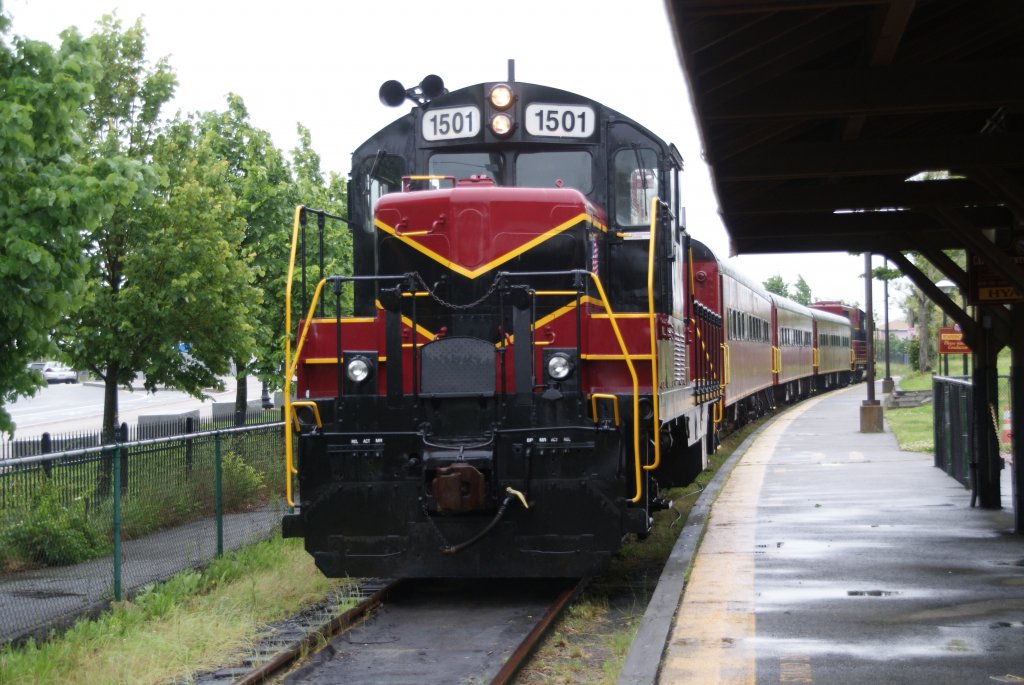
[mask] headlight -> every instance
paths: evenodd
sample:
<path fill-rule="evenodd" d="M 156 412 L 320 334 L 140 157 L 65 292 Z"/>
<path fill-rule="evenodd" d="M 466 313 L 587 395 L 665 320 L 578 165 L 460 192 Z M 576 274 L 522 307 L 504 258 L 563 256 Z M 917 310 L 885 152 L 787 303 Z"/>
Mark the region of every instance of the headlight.
<path fill-rule="evenodd" d="M 491 118 L 490 125 L 492 131 L 496 136 L 503 137 L 507 136 L 512 132 L 513 124 L 511 117 L 508 114 L 500 113 L 495 115 Z"/>
<path fill-rule="evenodd" d="M 568 377 L 572 372 L 574 368 L 574 364 L 571 358 L 563 354 L 555 354 L 548 360 L 547 371 L 550 377 L 556 380 L 562 380 Z"/>
<path fill-rule="evenodd" d="M 356 383 L 360 383 L 367 379 L 370 373 L 370 367 L 368 361 L 360 357 L 356 357 L 349 362 L 346 371 L 347 377 L 352 381 Z"/>
<path fill-rule="evenodd" d="M 489 99 L 492 106 L 497 109 L 504 110 L 511 106 L 514 96 L 510 87 L 506 84 L 498 84 L 493 86 L 489 94 Z"/>

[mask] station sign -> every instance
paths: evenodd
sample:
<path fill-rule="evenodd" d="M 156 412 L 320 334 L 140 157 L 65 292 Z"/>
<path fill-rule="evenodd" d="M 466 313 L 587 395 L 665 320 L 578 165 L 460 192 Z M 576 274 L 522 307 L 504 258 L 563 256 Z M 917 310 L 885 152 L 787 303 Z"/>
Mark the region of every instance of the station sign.
<path fill-rule="evenodd" d="M 1024 302 L 1024 294 L 986 264 L 984 258 L 972 253 L 968 262 L 968 290 L 970 304 L 979 305 Z M 1024 255 L 1008 255 L 1018 267 L 1024 270 Z"/>
<path fill-rule="evenodd" d="M 952 327 L 942 327 L 939 329 L 938 354 L 972 354 L 971 350 L 963 340 L 963 333 L 958 324 Z"/>

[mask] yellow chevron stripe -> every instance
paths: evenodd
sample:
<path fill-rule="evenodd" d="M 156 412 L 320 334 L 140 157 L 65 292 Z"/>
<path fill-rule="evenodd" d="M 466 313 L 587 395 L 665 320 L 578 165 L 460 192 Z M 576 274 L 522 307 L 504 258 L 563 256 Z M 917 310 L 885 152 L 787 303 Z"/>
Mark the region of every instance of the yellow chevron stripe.
<path fill-rule="evenodd" d="M 473 279 L 505 263 L 554 236 L 570 229 L 583 222 L 589 222 L 602 231 L 606 229 L 583 212 L 575 217 L 552 228 L 531 240 L 476 269 L 468 269 L 445 258 L 432 250 L 409 238 L 407 234 L 401 234 L 393 227 L 386 224 L 378 219 L 374 219 L 374 225 L 381 230 L 398 239 L 404 243 L 445 267 L 468 278 Z"/>

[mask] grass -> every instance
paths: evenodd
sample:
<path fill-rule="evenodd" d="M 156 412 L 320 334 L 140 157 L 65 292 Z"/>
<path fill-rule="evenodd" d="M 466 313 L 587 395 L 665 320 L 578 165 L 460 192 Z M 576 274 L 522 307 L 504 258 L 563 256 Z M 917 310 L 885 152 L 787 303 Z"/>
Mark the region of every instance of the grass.
<path fill-rule="evenodd" d="M 218 559 L 202 571 L 186 571 L 127 602 L 122 602 L 98 619 L 80 621 L 64 634 L 39 644 L 31 642 L 20 648 L 8 647 L 0 650 L 0 683 L 110 685 L 172 682 L 188 678 L 194 671 L 217 668 L 234 655 L 240 657 L 252 651 L 261 625 L 280 620 L 323 598 L 327 592 L 347 582 L 323 578 L 301 546 L 301 541 L 275 538 Z"/>
<path fill-rule="evenodd" d="M 917 407 L 896 409 L 887 409 L 884 415 L 890 430 L 894 435 L 901 449 L 906 451 L 930 453 L 934 452 L 934 421 L 932 404 L 928 403 Z"/>

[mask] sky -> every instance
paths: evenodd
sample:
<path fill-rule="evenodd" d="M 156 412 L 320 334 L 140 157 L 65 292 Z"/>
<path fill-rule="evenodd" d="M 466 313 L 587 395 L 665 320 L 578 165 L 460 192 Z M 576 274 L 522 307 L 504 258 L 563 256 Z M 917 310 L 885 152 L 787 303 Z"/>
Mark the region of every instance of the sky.
<path fill-rule="evenodd" d="M 683 180 L 688 231 L 722 258 L 729 258 L 729 238 L 721 220 L 710 174 L 701 156 L 701 141 L 663 0 L 598 3 L 588 0 L 521 0 L 503 5 L 472 0 L 447 0 L 441 4 L 410 0 L 293 0 L 287 3 L 247 0 L 0 0 L 12 22 L 11 33 L 57 44 L 60 32 L 71 25 L 91 34 L 99 17 L 115 12 L 127 27 L 141 17 L 148 34 L 146 51 L 151 62 L 166 56 L 179 81 L 176 96 L 165 113 L 224 110 L 229 91 L 242 96 L 254 125 L 269 132 L 276 147 L 289 152 L 297 143 L 296 124 L 308 127 L 325 171 L 348 175 L 351 154 L 361 142 L 407 110 L 380 105 L 377 89 L 385 80 L 397 79 L 409 88 L 431 73 L 441 76 L 450 89 L 507 78 L 509 58 L 515 60 L 515 80 L 548 85 L 589 96 L 633 118 L 679 148 L 687 165 Z M 864 258 L 835 252 L 794 255 L 735 256 L 732 263 L 759 283 L 778 273 L 790 286 L 802 275 L 815 299 L 837 299 L 864 304 Z M 881 322 L 881 284 L 874 289 L 876 315 Z M 892 303 L 890 318 L 903 318 Z M 891 301 L 899 288 L 890 286 Z"/>

